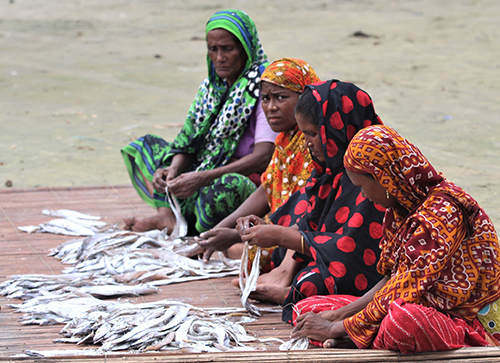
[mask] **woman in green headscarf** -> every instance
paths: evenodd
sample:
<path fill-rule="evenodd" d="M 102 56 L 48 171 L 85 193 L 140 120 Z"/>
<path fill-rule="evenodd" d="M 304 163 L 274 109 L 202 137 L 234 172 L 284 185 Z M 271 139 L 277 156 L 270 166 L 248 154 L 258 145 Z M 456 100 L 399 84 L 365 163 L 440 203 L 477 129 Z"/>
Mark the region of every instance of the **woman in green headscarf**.
<path fill-rule="evenodd" d="M 201 85 L 189 111 L 183 127 L 173 142 L 169 143 L 156 135 L 145 135 L 121 150 L 127 168 L 135 189 L 145 202 L 158 210 L 156 215 L 144 218 L 133 217 L 125 219 L 125 229 L 140 231 L 156 229 L 172 231 L 175 225 L 175 217 L 165 197 L 165 188 L 179 199 L 182 213 L 188 222 L 190 234 L 196 234 L 209 229 L 238 207 L 256 188 L 252 176 L 265 170 L 273 151 L 276 134 L 270 128 L 260 106 L 259 93 L 260 76 L 267 65 L 267 59 L 260 42 L 255 25 L 248 15 L 239 10 L 229 9 L 215 13 L 207 23 L 206 29 L 208 76 Z"/>

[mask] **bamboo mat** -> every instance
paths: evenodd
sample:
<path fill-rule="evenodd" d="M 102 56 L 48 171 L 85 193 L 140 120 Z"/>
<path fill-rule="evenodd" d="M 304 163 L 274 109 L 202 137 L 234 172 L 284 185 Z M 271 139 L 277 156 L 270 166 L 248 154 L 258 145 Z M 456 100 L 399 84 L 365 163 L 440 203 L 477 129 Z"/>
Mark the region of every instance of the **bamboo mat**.
<path fill-rule="evenodd" d="M 48 360 L 56 362 L 67 362 L 77 360 L 82 363 L 114 362 L 276 362 L 417 362 L 447 360 L 469 362 L 487 362 L 500 361 L 500 350 L 496 348 L 469 348 L 446 352 L 406 355 L 388 351 L 338 349 L 334 350 L 310 349 L 306 351 L 280 352 L 277 343 L 264 344 L 260 343 L 255 346 L 258 351 L 219 353 L 187 353 L 182 351 L 138 354 L 121 353 L 104 356 L 83 356 L 72 351 L 76 349 L 82 351 L 96 346 L 77 346 L 73 344 L 52 343 L 59 335 L 62 325 L 42 326 L 24 326 L 19 323 L 20 314 L 13 311 L 8 304 L 21 302 L 0 297 L 0 362 L 23 361 L 40 361 L 35 358 L 13 358 L 27 350 L 66 350 L 70 353 Z M 64 266 L 55 258 L 47 256 L 49 250 L 74 237 L 42 233 L 27 234 L 18 230 L 17 226 L 36 225 L 52 219 L 41 213 L 42 209 L 69 209 L 100 216 L 109 224 L 122 223 L 123 218 L 135 215 L 148 215 L 155 212 L 139 199 L 131 186 L 111 186 L 107 187 L 87 187 L 1 190 L 0 198 L 0 283 L 17 274 L 60 274 Z M 201 308 L 216 307 L 241 307 L 239 291 L 230 284 L 232 277 L 221 278 L 161 286 L 161 292 L 155 294 L 127 300 L 137 303 L 167 299 L 177 299 Z M 246 329 L 261 338 L 278 338 L 287 341 L 292 327 L 280 321 L 280 314 L 264 314 L 258 321 L 246 325 Z"/>

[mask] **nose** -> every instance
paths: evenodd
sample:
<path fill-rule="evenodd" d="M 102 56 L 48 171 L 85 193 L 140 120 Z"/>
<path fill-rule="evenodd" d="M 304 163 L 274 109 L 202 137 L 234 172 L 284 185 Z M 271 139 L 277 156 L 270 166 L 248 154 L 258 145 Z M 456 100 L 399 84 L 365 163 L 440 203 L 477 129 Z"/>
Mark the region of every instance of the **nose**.
<path fill-rule="evenodd" d="M 219 62 L 224 62 L 225 60 L 225 55 L 223 51 L 222 50 L 218 50 L 216 56 L 216 61 Z"/>
<path fill-rule="evenodd" d="M 273 111 L 278 109 L 277 104 L 276 102 L 271 99 L 269 102 L 269 106 L 268 104 L 269 110 L 272 110 Z"/>
<path fill-rule="evenodd" d="M 304 140 L 306 148 L 311 149 L 312 149 L 313 144 L 311 139 L 309 137 L 305 136 Z"/>

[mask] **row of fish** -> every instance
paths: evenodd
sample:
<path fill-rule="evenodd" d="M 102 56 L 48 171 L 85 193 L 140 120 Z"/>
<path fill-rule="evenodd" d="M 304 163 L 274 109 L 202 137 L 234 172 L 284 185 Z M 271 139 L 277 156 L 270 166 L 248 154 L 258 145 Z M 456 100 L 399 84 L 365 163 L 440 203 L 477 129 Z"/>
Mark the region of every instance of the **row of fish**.
<path fill-rule="evenodd" d="M 60 217 L 57 219 L 53 219 L 47 222 L 36 225 L 19 226 L 18 229 L 24 232 L 31 233 L 49 233 L 74 236 L 90 236 L 100 232 L 113 231 L 118 229 L 118 226 L 114 225 L 109 225 L 101 220 L 100 222 L 101 217 L 66 209 L 51 210 L 47 209 L 43 209 L 42 214 L 53 217 Z"/>
<path fill-rule="evenodd" d="M 138 352 L 180 349 L 195 352 L 216 352 L 232 350 L 253 350 L 244 343 L 253 342 L 265 343 L 270 340 L 260 340 L 246 331 L 242 324 L 254 320 L 243 313 L 244 309 L 203 309 L 174 300 L 162 300 L 150 303 L 134 304 L 126 302 L 104 301 L 82 293 L 71 293 L 54 295 L 49 293 L 18 304 L 10 305 L 23 314 L 22 324 L 65 324 L 60 333 L 63 337 L 53 342 L 100 345 L 100 351 L 134 350 Z M 269 339 L 282 343 L 279 339 Z"/>

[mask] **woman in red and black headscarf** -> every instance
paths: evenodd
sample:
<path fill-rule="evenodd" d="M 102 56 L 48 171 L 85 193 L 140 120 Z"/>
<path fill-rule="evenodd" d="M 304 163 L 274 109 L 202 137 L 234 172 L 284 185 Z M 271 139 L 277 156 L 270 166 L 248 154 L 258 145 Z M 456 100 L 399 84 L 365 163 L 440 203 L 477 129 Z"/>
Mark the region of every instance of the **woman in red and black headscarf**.
<path fill-rule="evenodd" d="M 296 107 L 295 116 L 300 129 L 305 136 L 306 145 L 310 150 L 315 167 L 305 187 L 294 194 L 270 217 L 275 225 L 266 225 L 264 221 L 252 215 L 239 220 L 238 225 L 243 241 L 262 247 L 277 245 L 282 248 L 296 251 L 294 258 L 298 264 L 291 287 L 285 292 L 283 316 L 284 322 L 291 322 L 293 305 L 300 300 L 313 295 L 346 294 L 360 296 L 366 292 L 382 278 L 377 272 L 376 267 L 379 256 L 378 244 L 382 231 L 383 208 L 378 207 L 361 195 L 360 189 L 352 184 L 344 172 L 343 157 L 351 138 L 362 128 L 374 124 L 381 124 L 381 120 L 375 112 L 372 101 L 368 94 L 353 84 L 332 80 L 307 86 Z"/>

